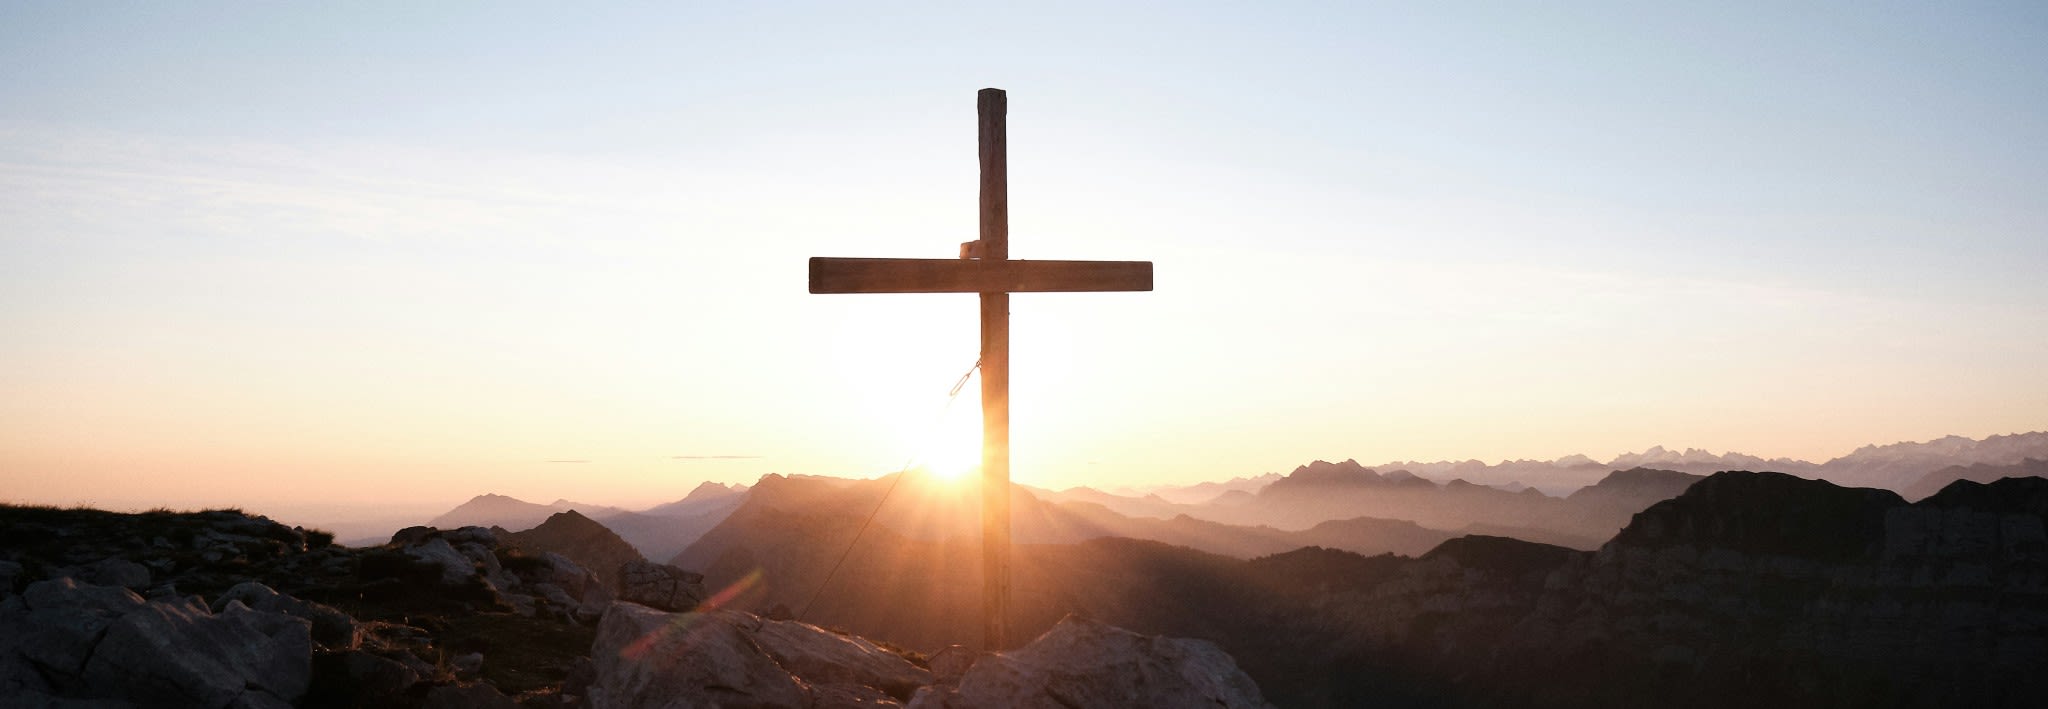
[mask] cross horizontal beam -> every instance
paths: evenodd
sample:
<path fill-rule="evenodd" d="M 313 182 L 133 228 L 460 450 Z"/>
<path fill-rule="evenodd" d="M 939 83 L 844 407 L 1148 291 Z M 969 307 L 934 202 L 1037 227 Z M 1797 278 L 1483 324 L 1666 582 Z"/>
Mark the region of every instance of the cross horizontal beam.
<path fill-rule="evenodd" d="M 815 294 L 856 293 L 971 293 L 1147 291 L 1153 290 L 1153 263 L 1144 261 L 1099 261 L 853 258 L 814 257 L 809 260 L 809 292 Z"/>

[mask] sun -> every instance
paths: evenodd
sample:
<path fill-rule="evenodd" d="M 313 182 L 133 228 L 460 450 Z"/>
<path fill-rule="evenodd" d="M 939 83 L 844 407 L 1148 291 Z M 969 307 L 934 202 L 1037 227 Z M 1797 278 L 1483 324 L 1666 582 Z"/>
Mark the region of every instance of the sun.
<path fill-rule="evenodd" d="M 980 422 L 970 416 L 948 415 L 928 432 L 918 456 L 918 465 L 926 469 L 934 478 L 947 482 L 962 480 L 981 466 L 981 437 Z"/>
<path fill-rule="evenodd" d="M 957 438 L 937 441 L 931 445 L 922 460 L 922 464 L 935 478 L 950 482 L 962 479 L 980 466 L 980 450 L 978 438 L 961 444 Z"/>

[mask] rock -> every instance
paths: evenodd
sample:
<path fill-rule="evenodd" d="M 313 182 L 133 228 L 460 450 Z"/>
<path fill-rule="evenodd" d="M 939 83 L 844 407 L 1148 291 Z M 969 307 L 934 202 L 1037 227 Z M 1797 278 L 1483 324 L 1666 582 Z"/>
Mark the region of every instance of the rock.
<path fill-rule="evenodd" d="M 360 650 L 321 652 L 314 657 L 312 683 L 309 689 L 309 697 L 317 697 L 322 706 L 374 708 L 405 704 L 405 691 L 421 679 L 420 673 L 400 662 Z"/>
<path fill-rule="evenodd" d="M 24 575 L 24 567 L 19 563 L 8 560 L 0 560 L 0 597 L 14 594 L 16 581 Z"/>
<path fill-rule="evenodd" d="M 875 688 L 860 685 L 838 684 L 810 687 L 810 703 L 806 706 L 818 709 L 867 709 L 877 707 L 899 707 L 904 706 L 901 701 Z"/>
<path fill-rule="evenodd" d="M 526 587 L 535 593 L 537 597 L 545 599 L 551 604 L 563 609 L 572 609 L 581 604 L 579 600 L 571 596 L 569 592 L 560 587 L 550 583 L 539 583 Z"/>
<path fill-rule="evenodd" d="M 561 589 L 572 597 L 580 598 L 588 585 L 599 582 L 593 574 L 567 557 L 555 552 L 550 551 L 542 553 L 541 558 L 546 561 L 550 570 L 548 576 L 541 582 L 551 584 Z"/>
<path fill-rule="evenodd" d="M 414 546 L 439 531 L 432 527 L 422 526 L 412 526 L 400 530 L 394 533 L 389 543 L 402 546 Z"/>
<path fill-rule="evenodd" d="M 517 709 L 518 704 L 503 694 L 494 686 L 481 682 L 438 685 L 426 692 L 424 700 L 419 706 L 423 709 Z"/>
<path fill-rule="evenodd" d="M 644 561 L 630 561 L 620 567 L 621 585 L 618 599 L 663 610 L 686 611 L 694 608 L 706 595 L 702 583 L 703 575 L 685 571 L 673 566 Z"/>
<path fill-rule="evenodd" d="M 743 630 L 708 613 L 671 613 L 631 603 L 614 603 L 601 620 L 591 652 L 597 671 L 588 695 L 592 707 L 603 709 L 709 706 L 802 707 L 809 703 L 805 688 L 754 643 Z"/>
<path fill-rule="evenodd" d="M 23 655 L 60 680 L 55 687 L 69 696 L 122 699 L 153 705 L 171 704 L 208 707 L 249 706 L 284 706 L 304 695 L 308 684 L 311 646 L 307 622 L 280 614 L 252 611 L 237 602 L 221 615 L 210 615 L 204 606 L 186 602 L 144 602 L 126 589 L 75 586 L 70 579 L 38 583 L 29 590 L 28 638 L 65 640 L 62 647 L 45 647 L 46 652 Z"/>
<path fill-rule="evenodd" d="M 18 653 L 21 658 L 58 690 L 81 687 L 86 662 L 109 625 L 120 616 L 143 607 L 146 603 L 138 596 L 125 588 L 81 585 L 74 579 L 65 577 L 31 584 L 21 598 L 25 612 L 9 614 L 0 626 L 4 636 L 19 639 Z"/>
<path fill-rule="evenodd" d="M 495 549 L 499 544 L 499 540 L 489 528 L 480 526 L 466 526 L 450 531 L 444 532 L 443 536 L 453 545 L 475 544 L 488 549 Z"/>
<path fill-rule="evenodd" d="M 954 687 L 936 686 L 920 689 L 908 706 L 927 709 L 978 707 L 1161 707 L 1268 707 L 1258 688 L 1229 655 L 1209 641 L 1143 635 L 1070 615 L 1030 644 L 1015 651 L 987 655 L 974 664 Z"/>
<path fill-rule="evenodd" d="M 360 628 L 354 618 L 332 607 L 280 594 L 262 584 L 253 581 L 236 584 L 213 603 L 213 611 L 220 612 L 231 602 L 240 602 L 254 610 L 282 613 L 310 622 L 313 640 L 324 647 L 332 649 L 352 649 L 360 640 Z"/>
<path fill-rule="evenodd" d="M 601 618 L 605 611 L 614 601 L 615 597 L 612 591 L 602 584 L 591 583 L 587 585 L 580 599 L 580 604 L 574 611 L 576 619 L 581 622 L 593 622 Z"/>
<path fill-rule="evenodd" d="M 766 620 L 746 613 L 726 610 L 691 613 L 667 613 L 630 603 L 618 603 L 605 614 L 592 649 L 596 673 L 589 694 L 595 707 L 664 706 L 665 696 L 681 706 L 871 706 L 897 703 L 933 680 L 930 672 L 861 638 L 836 634 L 804 623 Z"/>
<path fill-rule="evenodd" d="M 849 684 L 875 688 L 900 699 L 907 699 L 916 688 L 933 682 L 932 673 L 859 637 L 838 634 L 801 622 L 768 620 L 735 611 L 715 611 L 710 614 L 747 632 L 757 646 L 786 670 L 812 685 Z"/>
<path fill-rule="evenodd" d="M 417 544 L 403 548 L 404 553 L 420 561 L 437 566 L 441 571 L 441 582 L 446 585 L 455 585 L 462 584 L 477 573 L 474 562 L 450 545 L 445 539 L 433 538 Z"/>
<path fill-rule="evenodd" d="M 115 586 L 138 590 L 147 588 L 151 581 L 151 574 L 148 568 L 138 563 L 118 558 L 107 558 L 82 566 L 59 569 L 52 573 L 53 577 L 72 577 L 89 584 L 104 586 Z"/>
<path fill-rule="evenodd" d="M 577 657 L 571 661 L 560 689 L 562 694 L 580 697 L 586 695 L 596 678 L 596 664 L 588 657 Z"/>
<path fill-rule="evenodd" d="M 960 679 L 979 657 L 979 654 L 963 645 L 954 644 L 949 646 L 930 656 L 929 664 L 936 681 L 945 684 L 955 684 Z"/>
<path fill-rule="evenodd" d="M 466 680 L 475 679 L 480 676 L 484 660 L 483 654 L 479 652 L 472 652 L 449 659 L 449 666 L 457 679 Z"/>

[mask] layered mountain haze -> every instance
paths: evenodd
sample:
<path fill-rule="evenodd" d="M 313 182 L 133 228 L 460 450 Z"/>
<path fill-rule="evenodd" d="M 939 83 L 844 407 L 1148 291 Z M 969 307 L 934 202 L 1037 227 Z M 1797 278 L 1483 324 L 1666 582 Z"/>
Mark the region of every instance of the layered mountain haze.
<path fill-rule="evenodd" d="M 581 517 L 596 521 L 623 539 L 642 555 L 651 559 L 666 559 L 676 554 L 721 521 L 743 500 L 748 486 L 704 482 L 683 499 L 635 512 L 613 507 L 560 500 L 544 505 L 495 494 L 480 495 L 427 522 L 426 526 L 441 528 L 472 526 L 520 530 L 532 528 L 564 512 L 575 512 Z"/>
<path fill-rule="evenodd" d="M 623 513 L 623 509 L 559 499 L 550 504 L 539 504 L 493 493 L 479 495 L 449 511 L 426 521 L 426 526 L 445 529 L 451 529 L 469 526 L 497 526 L 513 529 L 527 529 L 539 524 L 554 514 L 577 509 L 587 516 L 605 517 Z"/>
<path fill-rule="evenodd" d="M 1786 458 L 1765 458 L 1732 451 L 1721 455 L 1691 447 L 1676 452 L 1656 445 L 1640 453 L 1624 453 L 1604 463 L 1583 455 L 1572 455 L 1553 460 L 1509 460 L 1490 465 L 1481 461 L 1392 462 L 1377 467 L 1382 470 L 1406 470 L 1436 481 L 1459 479 L 1492 486 L 1525 486 L 1561 493 L 1594 483 L 1608 471 L 1642 467 L 1705 475 L 1726 470 L 1769 470 L 1856 486 L 1879 487 L 1901 492 L 1928 472 L 1950 465 L 1963 464 L 2015 465 L 2028 458 L 2048 458 L 2048 431 L 1989 436 L 1982 441 L 1954 435 L 1928 441 L 1862 446 L 1849 454 L 1818 463 Z"/>
<path fill-rule="evenodd" d="M 2036 619 L 2045 609 L 2032 575 L 2041 569 L 2048 479 L 2007 479 L 1988 486 L 1964 481 L 1916 505 L 1889 491 L 1852 488 L 1775 473 L 1725 472 L 1701 480 L 1678 472 L 1635 470 L 1574 496 L 1588 509 L 1617 503 L 1629 487 L 1691 483 L 1680 495 L 1646 506 L 1594 552 L 1490 535 L 1451 537 L 1418 554 L 1369 556 L 1311 546 L 1245 561 L 1157 542 L 1113 538 L 1019 545 L 1015 550 L 1013 622 L 1022 633 L 1037 633 L 1070 611 L 1143 632 L 1174 632 L 1218 641 L 1282 706 L 1352 706 L 1375 703 L 1515 705 L 1800 703 L 1833 706 L 1884 704 L 1932 690 L 1961 704 L 2010 705 L 2028 694 L 2021 667 L 2048 660 Z M 882 519 L 927 520 L 891 503 L 863 535 L 864 485 L 767 478 L 749 502 L 674 562 L 704 570 L 707 586 L 747 587 L 763 605 L 783 605 L 810 619 L 917 649 L 962 641 L 978 618 L 978 554 L 971 535 L 905 534 Z M 1369 479 L 1343 464 L 1326 464 L 1302 484 L 1352 486 Z M 1597 682 L 1556 681 L 1585 666 L 1606 668 Z M 844 568 L 826 580 L 840 552 L 850 548 Z"/>
<path fill-rule="evenodd" d="M 2030 432 L 2006 435 L 1995 435 L 1979 440 L 1958 436 L 1950 436 L 1923 442 L 1903 442 L 1886 445 L 1867 445 L 1839 458 L 1828 461 L 1812 476 L 1846 485 L 1883 488 L 1903 492 L 1930 472 L 1953 465 L 2018 465 L 2028 459 L 2048 459 L 2048 432 Z"/>
<path fill-rule="evenodd" d="M 1111 492 L 1124 497 L 1137 497 L 1156 496 L 1169 502 L 1180 504 L 1196 504 L 1217 501 L 1219 497 L 1229 493 L 1248 493 L 1255 492 L 1281 477 L 1279 473 L 1267 473 L 1259 475 L 1239 477 L 1220 482 L 1202 482 L 1191 485 L 1148 488 L 1120 488 Z M 1074 488 L 1081 491 L 1087 488 Z"/>
<path fill-rule="evenodd" d="M 2041 477 L 2048 478 L 2048 459 L 2027 458 L 2018 463 L 1998 465 L 1982 463 L 1975 463 L 1967 466 L 1953 465 L 1928 473 L 1913 484 L 1900 491 L 1902 497 L 1908 500 L 1917 501 L 1931 496 L 1948 487 L 1951 483 L 1961 480 L 1982 483 L 1990 483 L 2006 478 Z"/>
<path fill-rule="evenodd" d="M 1611 471 L 1596 483 L 1557 499 L 1530 487 L 1514 492 L 1455 479 L 1441 485 L 1403 469 L 1383 474 L 1348 460 L 1338 463 L 1314 461 L 1253 491 L 1230 490 L 1203 504 L 1173 504 L 1156 495 L 1140 498 L 1120 497 L 1082 487 L 1050 494 L 1057 504 L 1123 536 L 1158 540 L 1241 557 L 1243 548 L 1276 551 L 1315 544 L 1365 553 L 1418 551 L 1412 543 L 1440 541 L 1460 533 L 1498 534 L 1591 550 L 1627 522 L 1628 516 L 1655 502 L 1678 494 L 1701 476 L 1678 472 L 1642 469 Z M 1217 540 L 1227 530 L 1232 545 L 1197 540 Z M 1409 545 L 1391 541 L 1405 535 Z M 1273 544 L 1294 544 L 1274 550 Z"/>

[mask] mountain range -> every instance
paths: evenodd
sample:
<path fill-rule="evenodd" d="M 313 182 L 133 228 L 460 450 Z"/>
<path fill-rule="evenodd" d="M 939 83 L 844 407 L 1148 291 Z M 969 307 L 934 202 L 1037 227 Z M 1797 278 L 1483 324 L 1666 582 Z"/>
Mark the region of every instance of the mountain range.
<path fill-rule="evenodd" d="M 1042 540 L 1060 507 L 1038 502 L 1031 530 L 1042 539 L 1013 548 L 1011 624 L 1021 636 L 1035 635 L 1072 611 L 1135 630 L 1210 639 L 1232 653 L 1278 706 L 1888 705 L 2024 706 L 2043 683 L 2031 677 L 2048 656 L 2037 620 L 2048 608 L 2035 580 L 2048 564 L 2042 550 L 2048 510 L 2048 480 L 1959 481 L 1915 504 L 1888 490 L 1853 488 L 1783 474 L 1730 471 L 1695 479 L 1681 492 L 1637 511 L 1593 552 L 1492 535 L 1454 535 L 1419 553 L 1368 555 L 1311 546 L 1245 560 L 1156 541 L 1111 537 L 1053 543 Z M 758 483 L 746 503 L 674 560 L 760 608 L 785 607 L 802 619 L 925 651 L 972 640 L 981 610 L 979 545 L 967 528 L 939 535 L 923 504 L 884 503 L 871 526 L 864 520 L 889 481 L 844 482 L 773 476 Z M 1370 480 L 1348 465 L 1329 464 L 1286 478 L 1304 491 Z M 1620 479 L 1686 480 L 1673 471 L 1631 471 Z M 1626 499 L 1583 492 L 1582 505 L 1617 504 Z M 917 480 L 905 480 L 896 493 L 926 501 Z"/>
<path fill-rule="evenodd" d="M 1502 536 L 1585 550 L 1596 548 L 1640 510 L 1678 494 L 1703 475 L 1719 469 L 1763 469 L 1856 482 L 1883 481 L 1909 499 L 1921 499 L 1959 478 L 1986 482 L 2010 475 L 2042 475 L 2048 460 L 2048 432 L 1973 439 L 1952 436 L 1925 442 L 1867 446 L 1823 464 L 1657 447 L 1616 458 L 1615 463 L 1657 463 L 1665 467 L 1612 468 L 1581 455 L 1546 461 L 1434 463 L 1368 468 L 1352 460 L 1308 463 L 1285 475 L 1273 473 L 1128 495 L 1082 487 L 1063 490 L 1019 487 L 1014 501 L 1013 535 L 1021 543 L 1072 543 L 1106 536 L 1151 540 L 1244 559 L 1313 545 L 1368 554 L 1418 553 L 1461 533 Z M 433 527 L 487 526 L 525 530 L 558 513 L 572 509 L 616 532 L 649 560 L 673 560 L 753 497 L 746 486 L 705 483 L 684 499 L 638 511 L 560 500 L 543 505 L 494 494 L 481 495 L 429 522 Z M 979 500 L 967 486 L 919 486 L 877 515 L 879 523 L 912 538 L 938 540 L 975 527 Z M 791 476 L 833 488 L 849 509 L 874 505 L 891 476 L 866 481 Z M 1460 476 L 1437 482 L 1451 471 L 1491 481 L 1517 471 L 1532 478 L 1484 485 Z M 1541 491 L 1566 478 L 1591 481 L 1554 497 Z"/>
<path fill-rule="evenodd" d="M 532 529 L 559 513 L 572 512 L 601 524 L 625 540 L 647 558 L 666 559 L 676 554 L 718 523 L 744 500 L 748 486 L 704 482 L 684 498 L 636 512 L 614 507 L 560 500 L 544 505 L 492 493 L 480 495 L 428 521 L 427 526 L 446 529 L 474 526 L 521 530 Z"/>
<path fill-rule="evenodd" d="M 1424 462 L 1398 460 L 1373 467 L 1383 471 L 1403 470 L 1432 480 L 1445 481 L 1460 479 L 1479 484 L 1504 487 L 1533 487 L 1558 495 L 1596 482 L 1608 472 L 1639 467 L 1672 470 L 1703 475 L 1724 470 L 1770 470 L 1847 485 L 1884 488 L 1902 492 L 1929 472 L 1951 465 L 2015 465 L 2028 458 L 2048 459 L 2048 431 L 1995 435 L 1979 440 L 1954 435 L 1927 441 L 1862 446 L 1848 454 L 1819 463 L 1787 458 L 1764 458 L 1737 452 L 1718 454 L 1695 448 L 1673 451 L 1657 445 L 1639 453 L 1625 453 L 1605 462 L 1578 453 L 1553 460 L 1506 460 L 1492 464 L 1477 460 Z M 1176 503 L 1202 502 L 1231 489 L 1253 491 L 1278 477 L 1272 474 L 1233 480 L 1236 485 L 1213 483 L 1118 490 L 1126 496 L 1140 497 L 1150 493 Z"/>

